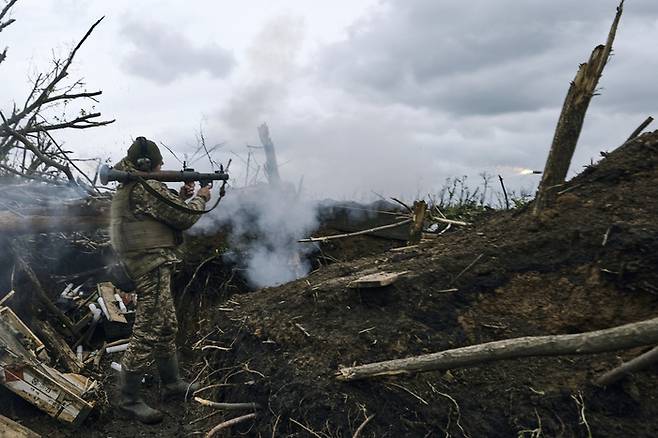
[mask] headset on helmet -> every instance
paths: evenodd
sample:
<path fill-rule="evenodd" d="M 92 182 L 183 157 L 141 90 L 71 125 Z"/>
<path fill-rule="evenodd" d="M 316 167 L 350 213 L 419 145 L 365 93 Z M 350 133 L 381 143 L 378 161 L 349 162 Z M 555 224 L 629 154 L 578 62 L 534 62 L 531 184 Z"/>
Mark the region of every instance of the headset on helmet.
<path fill-rule="evenodd" d="M 148 155 L 148 149 L 146 137 L 140 136 L 136 138 L 136 139 L 140 146 L 140 158 L 137 159 L 136 165 L 139 170 L 147 172 L 152 170 L 152 162 Z"/>

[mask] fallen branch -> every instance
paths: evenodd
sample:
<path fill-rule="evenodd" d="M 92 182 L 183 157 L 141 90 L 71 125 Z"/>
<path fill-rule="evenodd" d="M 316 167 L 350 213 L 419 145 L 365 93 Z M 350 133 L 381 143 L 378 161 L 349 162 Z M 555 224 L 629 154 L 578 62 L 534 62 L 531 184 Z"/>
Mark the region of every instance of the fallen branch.
<path fill-rule="evenodd" d="M 52 314 L 68 329 L 72 332 L 74 331 L 74 325 L 70 319 L 56 306 L 52 302 L 48 297 L 35 273 L 20 255 L 18 249 L 12 244 L 12 250 L 15 256 L 17 265 L 20 271 L 24 273 L 31 284 L 34 291 L 36 291 L 38 297 L 47 310 Z"/>
<path fill-rule="evenodd" d="M 444 218 L 440 218 L 432 215 L 431 219 L 436 222 L 440 222 L 453 225 L 466 226 L 470 226 L 473 224 L 468 222 L 467 222 L 448 219 Z"/>
<path fill-rule="evenodd" d="M 359 427 L 358 427 L 353 436 L 353 438 L 358 438 L 365 427 L 375 416 L 374 414 L 369 416 L 368 416 Z"/>
<path fill-rule="evenodd" d="M 458 279 L 466 272 L 478 262 L 484 255 L 485 254 L 480 254 L 453 279 L 450 284 L 451 285 L 455 284 Z"/>
<path fill-rule="evenodd" d="M 367 234 L 378 231 L 382 230 L 389 229 L 401 226 L 411 222 L 411 219 L 405 219 L 405 220 L 395 223 L 373 228 L 356 232 L 337 235 L 328 236 L 320 237 L 312 237 L 298 240 L 299 243 L 324 242 L 330 240 L 332 240 L 349 237 Z"/>
<path fill-rule="evenodd" d="M 612 384 L 635 372 L 646 368 L 658 362 L 658 347 L 654 347 L 654 348 L 612 370 L 605 373 L 595 380 L 596 385 L 607 386 Z"/>
<path fill-rule="evenodd" d="M 627 140 L 627 142 L 632 140 L 641 134 L 647 126 L 653 122 L 653 117 L 649 116 L 646 120 L 633 131 Z"/>
<path fill-rule="evenodd" d="M 206 438 L 210 438 L 214 436 L 221 430 L 227 428 L 231 427 L 245 421 L 256 418 L 256 414 L 254 413 L 249 414 L 234 418 L 230 420 L 221 423 L 216 426 L 207 433 Z"/>
<path fill-rule="evenodd" d="M 658 318 L 648 320 L 607 329 L 577 334 L 515 338 L 475 345 L 407 358 L 374 363 L 353 367 L 343 367 L 337 371 L 337 380 L 349 381 L 379 376 L 449 369 L 482 364 L 499 360 L 538 356 L 548 356 L 582 354 L 592 354 L 631 348 L 658 343 Z"/>
<path fill-rule="evenodd" d="M 223 403 L 215 402 L 198 397 L 194 397 L 194 401 L 204 406 L 212 407 L 217 409 L 230 410 L 255 410 L 259 409 L 259 405 L 256 403 Z"/>

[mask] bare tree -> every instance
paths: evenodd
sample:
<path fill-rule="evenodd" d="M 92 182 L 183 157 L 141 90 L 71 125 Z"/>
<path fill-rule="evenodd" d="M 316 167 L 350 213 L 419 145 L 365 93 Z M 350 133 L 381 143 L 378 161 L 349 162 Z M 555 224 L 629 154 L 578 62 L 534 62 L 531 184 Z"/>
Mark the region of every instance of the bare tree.
<path fill-rule="evenodd" d="M 70 152 L 63 149 L 53 136 L 54 132 L 66 129 L 85 129 L 107 125 L 115 121 L 101 119 L 101 113 L 95 111 L 94 104 L 103 91 L 87 91 L 82 79 L 70 81 L 68 71 L 78 51 L 104 17 L 93 24 L 66 57 L 53 59 L 51 70 L 46 73 L 40 73 L 32 80 L 32 87 L 22 105 L 14 103 L 9 111 L 0 111 L 0 174 L 13 174 L 32 179 L 54 182 L 68 181 L 73 184 L 80 184 L 73 171 L 77 171 L 93 187 L 93 183 L 69 156 Z M 0 13 L 0 32 L 16 20 L 5 18 L 18 0 L 8 0 Z M 68 109 L 75 106 L 73 102 L 79 105 L 75 116 L 67 116 Z M 7 59 L 6 47 L 0 54 L 0 63 Z M 85 105 L 92 105 L 90 109 Z"/>

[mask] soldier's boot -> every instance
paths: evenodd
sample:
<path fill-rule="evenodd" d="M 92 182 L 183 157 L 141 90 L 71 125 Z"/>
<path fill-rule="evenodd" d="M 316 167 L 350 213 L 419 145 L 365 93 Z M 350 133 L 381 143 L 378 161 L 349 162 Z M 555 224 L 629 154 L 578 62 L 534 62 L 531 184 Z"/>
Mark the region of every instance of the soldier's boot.
<path fill-rule="evenodd" d="M 125 414 L 145 424 L 155 424 L 161 422 L 163 418 L 163 414 L 159 411 L 147 405 L 145 401 L 141 398 L 142 373 L 125 371 L 122 370 L 119 374 L 120 394 L 117 408 Z"/>
<path fill-rule="evenodd" d="M 191 398 L 194 392 L 200 388 L 200 384 L 187 382 L 180 377 L 179 365 L 177 355 L 174 354 L 168 357 L 156 359 L 157 366 L 159 371 L 161 382 L 161 395 L 163 400 L 172 399 L 180 399 Z"/>

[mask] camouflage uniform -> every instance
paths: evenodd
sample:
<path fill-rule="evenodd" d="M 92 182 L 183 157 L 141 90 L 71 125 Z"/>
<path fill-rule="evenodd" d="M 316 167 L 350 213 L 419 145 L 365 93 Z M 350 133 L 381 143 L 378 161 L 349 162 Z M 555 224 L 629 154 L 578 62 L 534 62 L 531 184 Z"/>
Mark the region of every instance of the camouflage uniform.
<path fill-rule="evenodd" d="M 178 328 L 170 284 L 174 265 L 180 261 L 175 253 L 175 245 L 180 242 L 180 232 L 192 226 L 201 216 L 180 211 L 166 204 L 151 194 L 139 182 L 120 185 L 113 201 L 111 236 L 112 244 L 131 277 L 135 282 L 138 296 L 136 318 L 130 343 L 122 361 L 123 368 L 132 372 L 143 370 L 151 358 L 165 358 L 176 354 L 175 340 Z M 206 201 L 202 198 L 196 196 L 186 204 L 177 194 L 172 193 L 164 183 L 148 179 L 147 184 L 168 199 L 182 206 L 196 210 L 204 210 Z M 125 158 L 115 167 L 119 170 L 134 170 L 132 163 Z M 127 231 L 121 228 L 137 224 L 137 229 L 128 227 Z"/>

